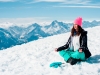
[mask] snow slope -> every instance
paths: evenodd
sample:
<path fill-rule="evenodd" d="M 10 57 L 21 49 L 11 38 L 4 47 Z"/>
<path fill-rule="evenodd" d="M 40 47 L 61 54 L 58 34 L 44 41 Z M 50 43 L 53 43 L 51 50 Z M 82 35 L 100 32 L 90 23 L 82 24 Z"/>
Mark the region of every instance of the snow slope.
<path fill-rule="evenodd" d="M 99 36 L 100 30 L 100 26 L 90 28 L 86 29 L 84 29 L 88 31 L 88 46 L 92 54 L 92 58 L 91 56 L 86 62 L 77 63 L 76 65 L 71 66 L 71 65 L 67 63 L 62 65 L 62 67 L 56 68 L 52 68 L 48 66 L 53 62 L 60 62 L 58 61 L 64 62 L 63 58 L 60 55 L 59 57 L 59 53 L 54 51 L 54 49 L 60 46 L 64 45 L 69 37 L 70 33 L 67 33 L 53 36 L 42 39 L 41 39 L 27 43 L 28 44 L 18 45 L 14 47 L 3 50 L 0 51 L 0 75 L 100 75 L 100 34 Z"/>

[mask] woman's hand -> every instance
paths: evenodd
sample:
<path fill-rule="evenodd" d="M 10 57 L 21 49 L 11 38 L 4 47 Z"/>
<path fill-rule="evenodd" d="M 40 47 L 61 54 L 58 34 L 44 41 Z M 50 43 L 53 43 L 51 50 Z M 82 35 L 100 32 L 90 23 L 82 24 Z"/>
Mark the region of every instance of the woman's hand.
<path fill-rule="evenodd" d="M 58 48 L 55 48 L 55 52 L 58 52 L 57 49 Z"/>
<path fill-rule="evenodd" d="M 82 49 L 79 49 L 79 52 L 83 52 Z"/>

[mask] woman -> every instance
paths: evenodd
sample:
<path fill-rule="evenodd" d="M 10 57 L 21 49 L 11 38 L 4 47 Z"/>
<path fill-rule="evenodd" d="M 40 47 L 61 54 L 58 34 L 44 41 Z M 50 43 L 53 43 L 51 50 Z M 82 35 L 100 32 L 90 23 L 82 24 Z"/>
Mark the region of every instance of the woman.
<path fill-rule="evenodd" d="M 59 53 L 64 59 L 64 60 L 72 65 L 76 64 L 78 61 L 83 61 L 90 57 L 91 55 L 90 51 L 88 50 L 87 43 L 87 30 L 86 32 L 83 28 L 82 30 L 82 18 L 81 17 L 77 17 L 79 18 L 75 19 L 73 27 L 71 30 L 71 34 L 66 44 L 65 45 L 55 49 L 56 52 L 60 52 Z"/>

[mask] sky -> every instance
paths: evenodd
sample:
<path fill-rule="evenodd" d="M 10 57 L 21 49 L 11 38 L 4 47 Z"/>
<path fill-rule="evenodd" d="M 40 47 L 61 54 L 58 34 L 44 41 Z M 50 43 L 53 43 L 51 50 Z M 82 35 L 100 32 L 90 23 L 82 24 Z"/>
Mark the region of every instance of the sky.
<path fill-rule="evenodd" d="M 31 23 L 35 22 L 43 24 L 47 23 L 51 23 L 50 22 L 55 20 L 67 22 L 73 22 L 74 19 L 80 16 L 81 18 L 82 16 L 83 20 L 87 20 L 89 21 L 96 20 L 100 20 L 100 0 L 0 0 L 0 23 L 7 22 L 23 24 L 24 22 L 24 24 Z"/>
<path fill-rule="evenodd" d="M 48 37 L 34 41 L 32 41 L 28 43 L 20 45 L 17 45 L 13 47 L 4 50 L 0 50 L 0 75 L 100 75 L 100 41 L 97 40 L 100 40 L 100 35 L 98 35 L 100 32 L 100 26 L 95 26 L 97 27 L 93 27 L 85 29 L 86 30 L 88 31 L 88 47 L 92 54 L 92 56 L 84 62 L 78 63 L 74 65 L 73 66 L 68 63 L 65 63 L 65 62 L 63 58 L 59 55 L 59 53 L 54 51 L 55 49 L 65 44 L 67 41 L 70 35 L 69 31 L 68 33 L 67 33 L 56 35 Z M 62 66 L 57 68 L 50 67 L 50 64 L 54 62 L 61 62 L 65 64 L 60 65 Z M 61 38 L 63 39 L 58 39 Z M 95 33 L 95 37 L 94 35 Z"/>

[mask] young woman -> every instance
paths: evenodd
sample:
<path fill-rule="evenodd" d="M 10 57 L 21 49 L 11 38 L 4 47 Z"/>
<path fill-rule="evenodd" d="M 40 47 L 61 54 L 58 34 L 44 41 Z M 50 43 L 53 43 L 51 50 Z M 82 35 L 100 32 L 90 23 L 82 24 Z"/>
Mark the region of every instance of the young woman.
<path fill-rule="evenodd" d="M 78 61 L 83 61 L 90 57 L 91 55 L 91 54 L 87 46 L 87 31 L 85 31 L 82 27 L 82 19 L 83 18 L 79 17 L 75 19 L 73 27 L 71 30 L 71 34 L 66 44 L 65 45 L 55 49 L 56 52 L 60 52 L 59 53 L 64 59 L 64 60 L 72 65 L 76 64 Z"/>

